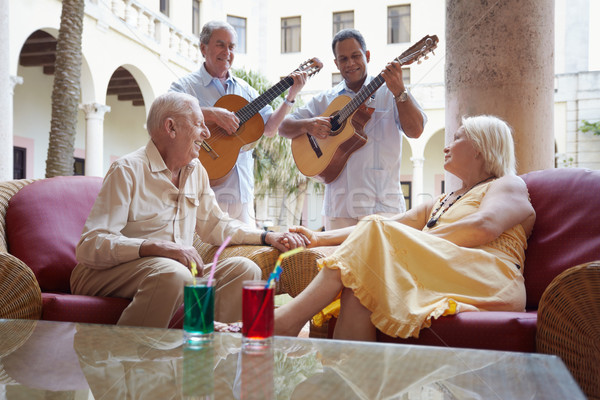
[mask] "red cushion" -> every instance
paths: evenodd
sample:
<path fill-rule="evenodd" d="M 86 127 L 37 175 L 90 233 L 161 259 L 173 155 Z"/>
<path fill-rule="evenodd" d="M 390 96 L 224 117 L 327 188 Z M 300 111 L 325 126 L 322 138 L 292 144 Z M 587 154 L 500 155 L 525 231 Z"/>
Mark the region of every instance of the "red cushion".
<path fill-rule="evenodd" d="M 445 316 L 433 321 L 430 328 L 421 330 L 419 339 L 410 338 L 406 339 L 392 338 L 378 331 L 377 341 L 408 344 L 431 345 L 437 346 L 484 349 L 507 351 L 536 352 L 536 346 L 535 339 L 536 331 L 537 315 L 536 311 L 523 313 L 519 312 L 466 312 L 451 316 Z"/>
<path fill-rule="evenodd" d="M 600 259 L 600 217 L 598 219 L 600 202 L 600 171 L 567 168 L 536 171 L 521 176 L 527 184 L 533 207 L 537 215 L 532 234 L 528 242 L 524 272 L 527 295 L 527 309 L 537 309 L 542 294 L 551 281 L 564 270 L 579 264 Z"/>
<path fill-rule="evenodd" d="M 69 176 L 39 180 L 27 185 L 11 198 L 6 215 L 6 229 L 9 252 L 24 262 L 33 270 L 42 291 L 70 292 L 70 275 L 76 264 L 75 248 L 79 240 L 86 220 L 102 184 L 102 179 L 97 177 Z"/>
<path fill-rule="evenodd" d="M 42 320 L 105 324 L 116 324 L 123 311 L 132 302 L 128 299 L 107 297 L 76 295 L 60 293 L 42 293 Z M 181 305 L 170 322 L 169 328 L 182 329 L 183 321 L 183 313 L 184 307 Z"/>
<path fill-rule="evenodd" d="M 76 295 L 60 293 L 42 293 L 42 315 L 41 319 L 45 320 L 105 324 L 116 324 L 123 311 L 131 302 L 129 299 L 92 296 Z"/>

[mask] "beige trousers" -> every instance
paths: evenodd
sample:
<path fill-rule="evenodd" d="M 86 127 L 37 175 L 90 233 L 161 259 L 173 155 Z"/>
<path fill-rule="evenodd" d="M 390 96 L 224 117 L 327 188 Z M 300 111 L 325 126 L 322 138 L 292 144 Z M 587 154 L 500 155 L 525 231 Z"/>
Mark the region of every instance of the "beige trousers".
<path fill-rule="evenodd" d="M 119 325 L 167 328 L 170 320 L 183 302 L 183 289 L 185 284 L 192 282 L 192 276 L 187 267 L 172 259 L 160 257 L 146 257 L 105 269 L 90 269 L 79 263 L 71 274 L 71 290 L 73 294 L 97 296 L 129 298 L 133 300 L 123 312 L 117 324 Z M 232 257 L 219 262 L 214 277 L 216 285 L 215 296 L 215 320 L 223 322 L 233 322 L 241 320 L 242 281 L 261 279 L 262 273 L 259 267 L 252 261 L 243 257 Z M 211 264 L 204 266 L 204 275 L 208 276 Z"/>

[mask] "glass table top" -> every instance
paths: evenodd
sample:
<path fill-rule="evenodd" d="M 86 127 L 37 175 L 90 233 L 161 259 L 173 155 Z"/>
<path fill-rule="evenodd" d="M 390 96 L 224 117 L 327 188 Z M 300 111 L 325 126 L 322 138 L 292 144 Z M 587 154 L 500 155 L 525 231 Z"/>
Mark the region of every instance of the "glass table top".
<path fill-rule="evenodd" d="M 275 337 L 272 346 L 261 350 L 241 351 L 241 334 L 217 333 L 211 345 L 193 349 L 183 346 L 183 331 L 41 321 L 15 320 L 0 320 L 0 399 L 71 399 L 75 400 L 128 399 L 440 399 L 586 399 L 559 357 L 548 355 L 408 345 Z"/>

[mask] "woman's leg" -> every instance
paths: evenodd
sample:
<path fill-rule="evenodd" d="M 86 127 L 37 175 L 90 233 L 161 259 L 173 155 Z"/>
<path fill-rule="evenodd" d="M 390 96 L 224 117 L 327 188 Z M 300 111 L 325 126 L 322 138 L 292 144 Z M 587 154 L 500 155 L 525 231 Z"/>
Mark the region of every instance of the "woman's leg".
<path fill-rule="evenodd" d="M 356 297 L 351 289 L 345 288 L 342 290 L 340 312 L 336 323 L 333 337 L 334 339 L 372 341 L 376 341 L 376 330 L 370 319 L 371 315 L 371 311 L 364 307 Z"/>
<path fill-rule="evenodd" d="M 343 288 L 339 269 L 332 269 L 324 267 L 313 280 L 298 296 L 288 303 L 280 307 L 275 310 L 275 335 L 297 336 L 305 324 L 317 313 L 333 301 Z"/>

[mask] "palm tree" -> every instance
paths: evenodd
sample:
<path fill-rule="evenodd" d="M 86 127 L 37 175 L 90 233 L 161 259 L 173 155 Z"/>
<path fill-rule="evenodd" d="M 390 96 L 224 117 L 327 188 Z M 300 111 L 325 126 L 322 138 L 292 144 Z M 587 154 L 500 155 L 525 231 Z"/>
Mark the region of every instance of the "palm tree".
<path fill-rule="evenodd" d="M 260 198 L 282 189 L 284 195 L 279 213 L 277 225 L 285 225 L 288 209 L 287 204 L 295 198 L 295 209 L 291 210 L 294 216 L 294 224 L 299 224 L 305 196 L 310 184 L 314 185 L 317 190 L 323 190 L 323 185 L 304 176 L 297 168 L 292 156 L 290 140 L 277 135 L 271 138 L 263 137 L 258 141 L 253 154 L 254 158 L 255 190 L 256 196 Z M 261 94 L 272 86 L 264 76 L 252 71 L 233 69 L 233 74 L 247 82 Z M 270 103 L 275 110 L 283 101 L 285 94 L 284 92 Z M 301 105 L 302 101 L 298 97 L 295 106 Z"/>
<path fill-rule="evenodd" d="M 81 44 L 82 40 L 84 9 L 84 0 L 63 0 L 59 33 L 57 41 L 56 56 L 52 100 L 51 127 L 49 137 L 49 143 L 46 166 L 46 177 L 73 175 L 73 156 L 77 122 L 78 106 L 80 99 L 80 82 L 82 58 Z"/>

